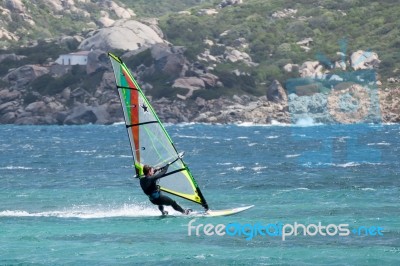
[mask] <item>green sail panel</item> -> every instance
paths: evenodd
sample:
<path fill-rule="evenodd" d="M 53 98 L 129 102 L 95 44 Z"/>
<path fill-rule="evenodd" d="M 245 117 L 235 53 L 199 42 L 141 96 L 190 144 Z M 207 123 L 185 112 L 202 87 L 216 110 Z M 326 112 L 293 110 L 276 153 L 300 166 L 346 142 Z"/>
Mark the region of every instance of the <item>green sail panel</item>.
<path fill-rule="evenodd" d="M 161 190 L 197 203 L 207 208 L 207 204 L 198 186 L 189 169 L 182 159 L 180 158 L 172 140 L 147 99 L 129 70 L 119 57 L 109 53 L 110 58 L 114 72 L 119 95 L 120 97 L 134 161 L 137 176 L 143 175 L 142 167 L 146 164 L 155 167 L 162 167 L 169 163 L 173 162 L 169 167 L 165 177 L 161 178 L 159 184 Z"/>

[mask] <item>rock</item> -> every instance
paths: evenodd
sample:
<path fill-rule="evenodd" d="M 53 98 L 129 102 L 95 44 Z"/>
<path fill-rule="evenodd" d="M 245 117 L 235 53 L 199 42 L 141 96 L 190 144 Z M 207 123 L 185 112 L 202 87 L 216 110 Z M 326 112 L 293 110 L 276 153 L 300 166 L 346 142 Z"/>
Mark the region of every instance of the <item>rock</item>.
<path fill-rule="evenodd" d="M 238 5 L 243 3 L 243 0 L 224 0 L 218 5 L 220 8 L 224 8 L 228 6 L 234 5 Z"/>
<path fill-rule="evenodd" d="M 46 103 L 42 101 L 38 101 L 40 102 L 34 102 L 29 104 L 25 109 L 26 112 L 31 112 L 33 114 L 38 114 L 38 115 L 42 114 L 42 115 L 46 113 L 47 109 Z"/>
<path fill-rule="evenodd" d="M 272 14 L 272 17 L 280 19 L 289 17 L 294 18 L 298 10 L 296 9 L 286 9 L 285 7 L 285 9 L 281 11 L 277 11 Z"/>
<path fill-rule="evenodd" d="M 135 16 L 137 16 L 136 15 L 133 10 L 124 6 L 120 6 L 113 1 L 99 1 L 100 5 L 107 10 L 113 11 L 118 18 L 125 19 L 129 19 Z"/>
<path fill-rule="evenodd" d="M 13 85 L 16 89 L 20 89 L 39 77 L 50 72 L 49 71 L 46 67 L 43 67 L 35 65 L 26 65 L 21 67 L 20 67 L 9 72 L 3 79 L 5 81 Z"/>
<path fill-rule="evenodd" d="M 201 9 L 196 13 L 201 16 L 206 15 L 214 15 L 218 14 L 218 11 L 215 9 Z"/>
<path fill-rule="evenodd" d="M 11 11 L 17 13 L 25 13 L 25 7 L 22 1 L 20 0 L 6 0 L 6 7 Z"/>
<path fill-rule="evenodd" d="M 204 82 L 206 86 L 211 87 L 217 87 L 219 84 L 219 77 L 210 73 L 208 73 L 200 75 L 200 80 L 201 78 Z"/>
<path fill-rule="evenodd" d="M 152 46 L 151 51 L 152 56 L 155 60 L 154 65 L 155 69 L 164 73 L 168 75 L 172 78 L 182 77 L 185 76 L 185 73 L 188 68 L 187 66 L 189 62 L 187 60 L 183 55 L 183 51 L 181 47 L 171 47 L 166 44 L 156 44 Z"/>
<path fill-rule="evenodd" d="M 352 66 L 354 70 L 378 68 L 381 61 L 379 59 L 377 53 L 368 51 L 358 50 L 351 55 L 351 66 Z"/>
<path fill-rule="evenodd" d="M 76 125 L 90 123 L 95 124 L 97 120 L 97 118 L 95 114 L 92 109 L 88 107 L 83 105 L 76 106 L 78 107 L 73 108 L 72 113 L 67 116 L 63 122 L 63 124 L 70 125 Z"/>
<path fill-rule="evenodd" d="M 0 90 L 0 104 L 4 102 L 7 102 L 15 100 L 21 97 L 21 93 L 19 91 L 15 90 L 3 89 L 4 90 Z"/>
<path fill-rule="evenodd" d="M 337 122 L 346 124 L 349 123 L 355 123 L 368 122 L 368 116 L 371 105 L 369 91 L 358 84 L 355 84 L 345 89 L 339 90 L 333 90 L 328 99 L 328 109 L 330 114 Z"/>
<path fill-rule="evenodd" d="M 27 56 L 18 55 L 14 54 L 3 54 L 1 55 L 0 56 L 0 63 L 4 61 L 4 60 L 8 60 L 17 61 L 21 60 L 25 58 L 27 58 Z"/>
<path fill-rule="evenodd" d="M 229 61 L 235 63 L 233 62 L 241 61 L 249 66 L 256 66 L 257 64 L 252 62 L 251 56 L 244 52 L 242 52 L 240 51 L 228 46 L 225 51 L 224 54 L 224 56 L 225 60 Z"/>
<path fill-rule="evenodd" d="M 110 117 L 107 111 L 107 106 L 103 105 L 94 107 L 90 107 L 85 105 L 80 105 L 73 108 L 72 113 L 67 116 L 63 122 L 64 124 L 71 125 L 75 124 L 75 125 L 92 123 L 93 124 L 109 124 L 109 119 Z M 60 120 L 62 117 L 62 113 L 58 113 L 57 120 Z"/>
<path fill-rule="evenodd" d="M 96 50 L 96 49 L 104 51 L 115 50 L 119 49 L 122 50 L 136 50 L 140 48 L 149 47 L 157 43 L 164 43 L 164 40 L 150 27 L 140 22 L 133 20 L 118 20 L 111 27 L 102 29 L 92 32 L 92 36 L 86 39 L 80 44 L 79 49 L 84 50 Z"/>
<path fill-rule="evenodd" d="M 299 69 L 299 73 L 301 77 L 308 77 L 315 78 L 322 77 L 323 73 L 323 67 L 324 66 L 320 65 L 319 61 L 306 61 L 301 65 Z"/>
<path fill-rule="evenodd" d="M 274 80 L 270 86 L 268 87 L 266 95 L 268 100 L 273 102 L 277 102 L 286 101 L 286 103 L 288 99 L 285 91 L 281 84 L 280 84 L 278 80 Z"/>
<path fill-rule="evenodd" d="M 13 112 L 17 110 L 18 108 L 18 104 L 19 106 L 18 102 L 14 101 L 9 101 L 11 102 L 6 102 L 0 105 L 0 114 L 4 114 L 9 112 Z"/>
<path fill-rule="evenodd" d="M 93 51 L 89 52 L 87 59 L 86 71 L 88 75 L 100 70 L 107 70 L 109 66 L 109 60 L 106 53 L 102 51 L 98 50 Z"/>
<path fill-rule="evenodd" d="M 68 87 L 66 88 L 62 91 L 61 95 L 64 100 L 69 100 L 71 95 L 71 89 Z"/>
<path fill-rule="evenodd" d="M 294 70 L 298 70 L 299 66 L 297 64 L 293 64 L 289 63 L 287 64 L 282 68 L 286 71 L 284 72 L 290 73 L 296 71 Z"/>
<path fill-rule="evenodd" d="M 14 123 L 17 118 L 17 116 L 15 112 L 8 112 L 1 115 L 0 116 L 0 123 L 3 124 L 10 124 Z"/>
<path fill-rule="evenodd" d="M 180 78 L 175 80 L 173 85 L 171 86 L 174 88 L 182 88 L 192 90 L 203 89 L 205 88 L 205 84 L 203 80 L 199 78 L 195 77 L 183 77 L 185 78 Z"/>

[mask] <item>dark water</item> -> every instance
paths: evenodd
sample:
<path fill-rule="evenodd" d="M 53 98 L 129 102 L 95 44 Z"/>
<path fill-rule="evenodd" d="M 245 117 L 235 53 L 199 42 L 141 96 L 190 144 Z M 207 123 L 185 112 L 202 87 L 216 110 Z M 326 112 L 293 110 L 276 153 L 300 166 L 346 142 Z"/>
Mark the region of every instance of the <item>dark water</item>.
<path fill-rule="evenodd" d="M 202 190 L 212 209 L 221 209 L 255 204 L 254 208 L 234 216 L 195 219 L 178 215 L 162 218 L 141 192 L 133 175 L 127 137 L 124 125 L 102 126 L 0 126 L 0 264 L 82 265 L 150 264 L 241 265 L 400 265 L 400 160 L 400 125 L 311 125 L 306 127 L 286 126 L 253 126 L 188 124 L 166 126 L 178 149 L 186 151 L 185 159 Z M 302 230 L 296 235 L 281 236 L 261 235 L 255 226 L 272 224 L 290 225 L 294 227 L 295 223 L 307 226 L 312 225 L 331 226 L 330 235 L 303 235 Z M 207 235 L 200 229 L 198 237 L 187 225 L 192 221 L 192 226 L 211 224 L 235 224 L 244 230 L 234 235 Z M 346 224 L 350 235 L 342 236 L 334 230 L 341 224 Z M 200 210 L 198 206 L 176 199 L 182 206 Z"/>

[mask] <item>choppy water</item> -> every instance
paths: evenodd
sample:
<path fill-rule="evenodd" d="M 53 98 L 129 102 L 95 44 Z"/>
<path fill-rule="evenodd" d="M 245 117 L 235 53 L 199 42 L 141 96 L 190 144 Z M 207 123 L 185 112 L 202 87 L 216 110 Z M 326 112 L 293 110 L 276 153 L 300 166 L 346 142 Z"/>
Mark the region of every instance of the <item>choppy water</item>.
<path fill-rule="evenodd" d="M 198 218 L 192 222 L 193 226 L 210 223 L 214 225 L 235 223 L 248 226 L 241 235 L 207 236 L 202 230 L 197 237 L 193 229 L 189 235 L 188 224 L 193 218 L 177 215 L 164 218 L 160 217 L 157 208 L 149 203 L 132 177 L 131 157 L 124 125 L 100 126 L 0 126 L 0 264 L 84 265 L 153 264 L 266 265 L 400 265 L 400 166 L 399 161 L 400 125 L 367 125 L 255 126 L 186 124 L 166 126 L 179 149 L 186 151 L 185 160 L 191 169 L 212 209 L 221 209 L 255 204 L 254 208 L 234 216 L 211 218 Z M 348 224 L 351 230 L 362 227 L 380 229 L 381 236 L 374 229 L 369 236 L 362 229 L 360 235 L 352 232 L 347 236 L 298 235 L 286 237 L 284 242 L 280 236 L 256 235 L 246 241 L 255 224 L 295 224 Z M 198 206 L 176 199 L 181 205 L 199 210 Z"/>

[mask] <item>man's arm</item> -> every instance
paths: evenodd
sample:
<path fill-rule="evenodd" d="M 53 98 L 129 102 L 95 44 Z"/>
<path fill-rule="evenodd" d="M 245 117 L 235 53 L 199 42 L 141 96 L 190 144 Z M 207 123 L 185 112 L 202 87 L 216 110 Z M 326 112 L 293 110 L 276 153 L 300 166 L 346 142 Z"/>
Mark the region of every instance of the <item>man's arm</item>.
<path fill-rule="evenodd" d="M 152 175 L 154 176 L 148 177 L 148 178 L 155 181 L 156 180 L 162 178 L 164 176 L 168 169 L 169 165 L 167 165 L 161 168 L 162 169 L 157 170 L 156 174 Z"/>

